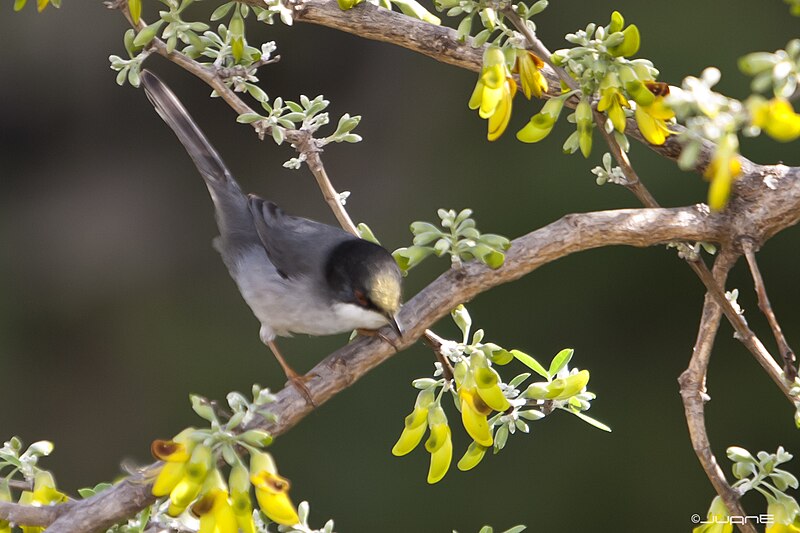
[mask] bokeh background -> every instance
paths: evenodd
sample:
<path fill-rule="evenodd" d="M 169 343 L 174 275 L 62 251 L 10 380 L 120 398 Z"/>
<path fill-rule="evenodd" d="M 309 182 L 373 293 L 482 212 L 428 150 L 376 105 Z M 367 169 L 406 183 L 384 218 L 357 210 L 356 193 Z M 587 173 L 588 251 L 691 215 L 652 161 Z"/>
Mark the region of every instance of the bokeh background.
<path fill-rule="evenodd" d="M 117 87 L 106 57 L 123 53 L 124 18 L 96 2 L 65 0 L 62 10 L 12 12 L 9 1 L 0 8 L 0 437 L 55 441 L 55 454 L 45 462 L 69 491 L 118 476 L 120 460 L 147 463 L 149 443 L 197 422 L 186 399 L 191 392 L 222 400 L 229 390 L 249 391 L 252 382 L 279 389 L 284 375 L 257 337 L 258 326 L 209 243 L 216 232 L 207 193 L 187 156 L 138 90 Z M 598 394 L 591 414 L 614 427 L 608 435 L 564 414 L 532 425 L 532 435 L 512 438 L 505 450 L 467 474 L 454 470 L 436 487 L 425 484 L 428 456 L 422 449 L 400 460 L 389 453 L 415 397 L 410 380 L 431 373 L 433 356 L 423 345 L 399 354 L 315 412 L 272 447 L 282 472 L 293 481 L 293 498 L 312 502 L 312 525 L 335 517 L 338 531 L 476 531 L 483 523 L 503 528 L 522 523 L 534 531 L 688 531 L 691 513 L 705 513 L 713 493 L 689 445 L 676 379 L 689 360 L 703 295 L 700 283 L 672 250 L 619 248 L 585 252 L 546 266 L 517 282 L 479 296 L 468 308 L 489 339 L 547 360 L 562 347 L 575 347 L 574 364 L 592 371 L 591 389 Z M 332 101 L 331 114 L 362 114 L 362 144 L 328 147 L 323 158 L 338 189 L 353 191 L 347 206 L 356 221 L 366 221 L 390 249 L 408 244 L 410 221 L 435 219 L 436 207 L 473 207 L 481 229 L 515 237 L 572 212 L 637 206 L 634 198 L 617 186 L 598 187 L 589 171 L 603 153 L 598 135 L 591 160 L 560 154 L 569 126 L 562 124 L 539 145 L 521 145 L 513 135 L 540 106 L 518 97 L 509 132 L 495 144 L 485 142 L 485 124 L 466 104 L 477 76 L 398 48 L 301 23 L 293 27 L 251 27 L 250 41 L 277 40 L 282 62 L 262 69 L 261 84 L 272 97 L 323 94 Z M 780 0 L 678 0 L 667 2 L 561 0 L 536 18 L 540 36 L 552 50 L 565 46 L 563 35 L 592 21 L 604 23 L 617 8 L 643 32 L 642 56 L 651 58 L 672 85 L 714 63 L 723 70 L 721 90 L 739 98 L 748 94 L 747 81 L 736 69 L 736 59 L 748 51 L 779 49 L 797 33 L 798 21 Z M 173 85 L 246 188 L 279 202 L 288 211 L 335 224 L 307 169 L 287 171 L 280 164 L 293 155 L 290 148 L 259 141 L 201 82 L 156 56 L 146 64 Z M 727 445 L 773 450 L 780 444 L 800 452 L 788 404 L 724 324 L 711 365 L 707 413 L 711 440 L 725 469 Z M 759 256 L 771 296 L 791 344 L 799 346 L 798 230 L 789 229 L 769 242 Z M 706 183 L 635 144 L 631 157 L 648 187 L 665 206 L 687 205 L 704 200 Z M 343 336 L 282 342 L 296 369 L 306 370 L 347 339 Z M 756 161 L 800 164 L 796 146 L 745 140 L 742 151 Z M 739 264 L 731 279 L 751 324 L 771 342 L 744 268 Z M 431 259 L 406 280 L 409 298 L 448 265 Z M 446 319 L 435 330 L 455 337 L 456 328 Z M 454 431 L 457 455 L 468 443 L 462 431 Z M 200 18 L 219 2 L 202 2 L 196 12 Z M 750 512 L 763 512 L 763 500 L 750 499 Z M 145 2 L 145 16 L 152 16 L 157 2 Z"/>

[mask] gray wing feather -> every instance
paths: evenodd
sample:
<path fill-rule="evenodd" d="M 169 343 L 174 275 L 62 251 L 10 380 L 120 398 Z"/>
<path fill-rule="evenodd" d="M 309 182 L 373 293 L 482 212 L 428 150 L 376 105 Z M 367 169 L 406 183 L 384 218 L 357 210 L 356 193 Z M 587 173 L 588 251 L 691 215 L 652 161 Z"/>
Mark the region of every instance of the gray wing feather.
<path fill-rule="evenodd" d="M 308 276 L 318 280 L 323 273 L 319 270 L 324 267 L 329 252 L 340 243 L 356 237 L 336 227 L 306 219 L 285 214 L 276 204 L 252 195 L 249 198 L 249 205 L 258 235 L 270 260 L 282 276 L 290 278 L 301 276 Z"/>
<path fill-rule="evenodd" d="M 226 263 L 233 262 L 245 249 L 261 243 L 246 198 L 224 162 L 175 95 L 161 80 L 149 71 L 145 70 L 141 72 L 141 81 L 147 96 L 157 112 L 175 133 L 196 165 L 208 188 L 215 206 L 216 217 L 220 235 L 218 246 Z"/>

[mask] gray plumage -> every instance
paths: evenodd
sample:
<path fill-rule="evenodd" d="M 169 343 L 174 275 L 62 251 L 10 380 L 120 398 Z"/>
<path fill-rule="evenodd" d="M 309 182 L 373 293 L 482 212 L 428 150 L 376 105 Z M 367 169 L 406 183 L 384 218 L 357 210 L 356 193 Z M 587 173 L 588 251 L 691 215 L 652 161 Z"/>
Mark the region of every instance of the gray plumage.
<path fill-rule="evenodd" d="M 174 94 L 153 73 L 142 71 L 141 81 L 147 95 L 158 113 L 175 133 L 200 171 L 213 201 L 220 235 L 214 243 L 245 300 L 261 323 L 261 339 L 269 344 L 276 335 L 285 336 L 295 333 L 326 335 L 358 329 L 376 329 L 388 323 L 399 307 L 400 289 L 400 274 L 389 253 L 381 247 L 360 239 L 338 228 L 306 219 L 285 214 L 277 205 L 253 195 L 245 195 L 220 157 Z M 346 252 L 344 259 L 332 265 L 332 258 L 339 258 Z M 362 262 L 371 267 L 365 271 Z"/>

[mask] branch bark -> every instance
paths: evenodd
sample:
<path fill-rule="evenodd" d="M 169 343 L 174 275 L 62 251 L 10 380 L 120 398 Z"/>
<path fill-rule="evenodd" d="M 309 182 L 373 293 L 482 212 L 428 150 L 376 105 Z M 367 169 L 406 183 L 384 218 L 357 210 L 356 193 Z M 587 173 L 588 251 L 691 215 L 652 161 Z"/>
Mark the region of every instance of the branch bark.
<path fill-rule="evenodd" d="M 724 502 L 730 514 L 736 516 L 747 516 L 739 501 L 740 495 L 727 481 L 725 475 L 720 467 L 712 450 L 705 426 L 704 405 L 709 398 L 705 391 L 706 372 L 723 311 L 718 298 L 709 290 L 705 296 L 701 322 L 689 366 L 679 377 L 680 391 L 684 406 L 686 419 L 693 448 L 706 474 L 713 486 Z M 714 284 L 724 286 L 727 275 L 737 258 L 735 254 L 724 251 L 716 262 L 713 274 Z M 750 522 L 738 526 L 743 533 L 757 533 L 755 528 Z"/>
<path fill-rule="evenodd" d="M 583 250 L 612 245 L 646 246 L 673 241 L 704 241 L 721 243 L 723 249 L 735 250 L 744 237 L 760 245 L 777 232 L 798 222 L 800 210 L 800 170 L 792 167 L 756 165 L 742 158 L 743 176 L 736 184 L 734 195 L 725 213 L 709 214 L 704 207 L 633 209 L 570 215 L 513 241 L 504 266 L 496 271 L 474 262 L 443 274 L 405 305 L 399 317 L 407 332 L 397 345 L 400 350 L 412 345 L 430 326 L 456 306 L 499 284 L 513 281 L 545 264 Z M 364 3 L 344 13 L 333 0 L 305 0 L 296 3 L 296 21 L 323 25 L 371 39 L 395 44 L 461 68 L 480 71 L 482 50 L 457 41 L 455 30 L 430 24 Z M 155 500 L 150 493 L 152 477 L 158 465 L 154 464 L 91 498 L 42 510 L 36 519 L 52 533 L 101 531 L 131 516 Z M 708 475 L 720 493 L 730 488 L 715 461 L 705 431 L 702 405 L 704 376 L 723 306 L 707 297 L 703 321 L 687 378 L 682 377 L 682 388 L 693 444 Z M 362 338 L 334 352 L 312 370 L 315 377 L 307 384 L 319 406 L 397 352 L 393 347 L 378 338 Z M 261 421 L 258 426 L 277 436 L 290 429 L 313 410 L 301 395 L 292 386 L 279 392 L 269 411 L 278 416 L 276 422 Z M 212 87 L 240 114 L 251 111 L 214 73 Z M 210 75 L 203 67 L 178 53 L 169 54 L 156 43 L 156 51 L 204 79 Z M 663 146 L 646 145 L 664 157 L 675 159 L 680 155 L 680 146 L 673 136 Z M 714 151 L 709 142 L 701 152 L 699 170 L 704 168 Z M 8 518 L 19 506 L 0 503 L 0 518 Z M 544 70 L 555 91 L 559 77 L 550 67 Z M 643 141 L 633 120 L 628 121 L 629 134 Z M 725 501 L 735 513 L 738 503 L 730 493 Z M 315 173 L 321 188 L 333 185 Z M 325 196 L 338 218 L 343 213 Z M 307 138 L 288 138 L 293 144 L 305 142 Z M 260 5 L 260 0 L 241 0 L 247 4 Z M 353 222 L 340 218 L 343 226 Z"/>

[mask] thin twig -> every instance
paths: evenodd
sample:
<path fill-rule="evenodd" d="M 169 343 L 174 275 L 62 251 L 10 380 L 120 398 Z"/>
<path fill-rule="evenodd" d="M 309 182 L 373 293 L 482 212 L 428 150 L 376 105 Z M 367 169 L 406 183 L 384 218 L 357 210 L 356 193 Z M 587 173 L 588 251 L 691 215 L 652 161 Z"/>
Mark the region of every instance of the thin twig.
<path fill-rule="evenodd" d="M 454 378 L 453 368 L 450 362 L 443 352 L 441 348 L 445 340 L 430 330 L 426 330 L 424 338 L 425 342 L 429 345 L 434 352 L 438 360 L 441 365 L 444 378 L 448 381 L 452 381 Z"/>
<path fill-rule="evenodd" d="M 689 264 L 704 284 L 707 290 L 717 301 L 726 317 L 736 332 L 736 337 L 743 343 L 777 386 L 792 403 L 797 400 L 790 393 L 790 385 L 785 380 L 781 369 L 776 363 L 774 358 L 755 334 L 749 327 L 744 319 L 734 308 L 706 265 L 700 260 L 694 261 L 688 260 Z"/>
<path fill-rule="evenodd" d="M 685 415 L 692 445 L 701 465 L 715 490 L 721 497 L 731 515 L 736 516 L 747 516 L 739 500 L 741 495 L 729 484 L 713 453 L 705 426 L 704 405 L 708 398 L 705 389 L 706 372 L 723 312 L 718 297 L 713 294 L 712 290 L 725 282 L 728 273 L 736 260 L 736 256 L 723 250 L 716 261 L 712 278 L 711 290 L 706 293 L 698 334 L 688 368 L 682 373 L 679 379 L 681 397 L 684 403 Z M 739 524 L 740 531 L 744 533 L 757 533 L 752 523 Z"/>
<path fill-rule="evenodd" d="M 776 317 L 767 294 L 765 286 L 757 261 L 754 248 L 754 243 L 748 239 L 744 239 L 741 244 L 754 282 L 755 290 L 757 295 L 759 308 L 766 317 L 772 330 L 776 342 L 783 361 L 783 370 L 787 381 L 793 382 L 797 376 L 797 369 L 795 366 L 795 354 L 788 344 Z"/>

